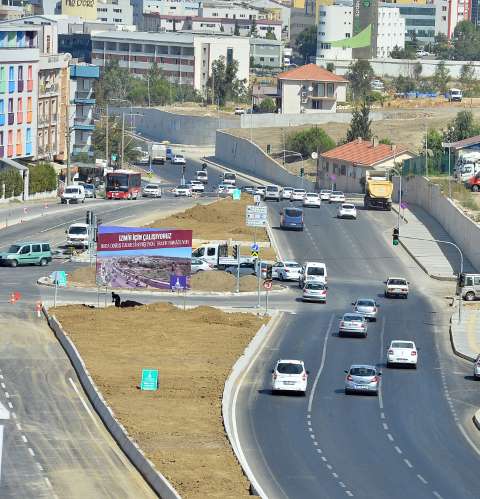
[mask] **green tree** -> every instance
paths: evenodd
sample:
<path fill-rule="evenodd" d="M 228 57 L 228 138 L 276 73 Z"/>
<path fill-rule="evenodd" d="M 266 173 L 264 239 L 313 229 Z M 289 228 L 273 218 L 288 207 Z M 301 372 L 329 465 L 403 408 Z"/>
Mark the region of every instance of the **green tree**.
<path fill-rule="evenodd" d="M 450 42 L 447 36 L 442 33 L 440 33 L 435 36 L 435 41 L 431 48 L 433 52 L 438 58 L 443 60 L 450 59 L 452 54 L 452 50 L 450 46 Z"/>
<path fill-rule="evenodd" d="M 99 105 L 104 105 L 107 100 L 118 99 L 126 99 L 132 84 L 133 77 L 127 69 L 120 67 L 118 61 L 108 61 L 105 66 L 102 72 L 101 78 L 96 82 L 95 87 L 96 100 Z"/>
<path fill-rule="evenodd" d="M 260 113 L 275 113 L 277 108 L 275 101 L 271 98 L 267 97 L 259 104 L 257 108 Z"/>
<path fill-rule="evenodd" d="M 390 53 L 390 57 L 396 59 L 413 59 L 415 56 L 415 51 L 411 45 L 405 45 L 405 48 L 401 48 L 397 46 L 396 45 Z"/>
<path fill-rule="evenodd" d="M 311 128 L 289 134 L 286 139 L 286 146 L 287 150 L 298 152 L 304 157 L 310 156 L 312 152 L 316 152 L 321 153 L 329 150 L 335 147 L 335 143 L 331 137 L 321 128 L 317 127 L 311 127 Z"/>
<path fill-rule="evenodd" d="M 379 144 L 392 145 L 393 145 L 393 142 L 388 138 L 385 137 L 379 140 Z"/>
<path fill-rule="evenodd" d="M 244 98 L 247 90 L 246 85 L 246 81 L 237 79 L 238 65 L 238 61 L 234 60 L 230 63 L 226 64 L 224 56 L 221 56 L 213 62 L 212 65 L 211 75 L 207 83 L 207 88 L 212 98 L 212 102 L 218 102 L 220 106 L 224 106 L 227 100 L 240 100 Z"/>
<path fill-rule="evenodd" d="M 372 136 L 371 126 L 371 122 L 369 114 L 370 112 L 370 108 L 365 102 L 353 109 L 352 117 L 349 130 L 347 132 L 346 138 L 346 142 L 350 142 L 358 138 L 361 138 L 365 140 L 370 140 Z"/>
<path fill-rule="evenodd" d="M 335 64 L 332 62 L 328 62 L 330 63 L 327 63 L 326 67 L 327 71 L 329 71 L 333 73 L 335 72 Z"/>
<path fill-rule="evenodd" d="M 239 27 L 237 20 L 236 22 L 235 20 L 234 31 L 233 35 L 236 36 L 240 36 L 240 32 Z"/>
<path fill-rule="evenodd" d="M 453 53 L 453 58 L 457 60 L 478 60 L 480 57 L 480 35 L 476 26 L 471 21 L 460 21 L 456 26 L 452 37 Z"/>
<path fill-rule="evenodd" d="M 444 150 L 442 146 L 442 142 L 444 141 L 444 136 L 440 131 L 433 129 L 429 129 L 426 136 L 424 134 L 423 141 L 423 145 L 420 154 L 425 158 L 425 149 L 427 149 L 429 171 L 434 170 L 439 170 L 441 165 Z M 425 137 L 428 140 L 425 144 Z"/>
<path fill-rule="evenodd" d="M 396 78 L 394 78 L 393 82 L 396 92 L 401 93 L 406 93 L 411 92 L 415 90 L 415 82 L 412 78 L 407 76 L 400 75 Z"/>
<path fill-rule="evenodd" d="M 19 196 L 23 191 L 23 179 L 21 173 L 16 168 L 12 167 L 8 167 L 0 170 L 0 197 L 3 193 L 3 183 L 5 186 L 5 196 L 8 198 L 12 196 Z"/>
<path fill-rule="evenodd" d="M 348 72 L 346 73 L 346 77 L 350 82 L 351 88 L 353 95 L 353 100 L 358 101 L 364 101 L 370 92 L 370 82 L 374 76 L 374 72 L 368 60 L 358 59 L 357 61 L 350 64 Z"/>
<path fill-rule="evenodd" d="M 256 19 L 252 19 L 252 21 L 250 29 L 250 36 L 254 36 L 254 37 L 258 35 Z"/>
<path fill-rule="evenodd" d="M 265 36 L 266 39 L 275 40 L 276 40 L 276 38 L 275 33 L 274 33 L 272 28 L 268 28 L 267 32 Z"/>
<path fill-rule="evenodd" d="M 445 94 L 447 90 L 448 86 L 448 82 L 450 81 L 450 74 L 448 68 L 446 68 L 445 61 L 441 60 L 439 63 L 432 78 L 432 82 L 436 90 L 440 92 L 441 94 Z"/>
<path fill-rule="evenodd" d="M 121 119 L 109 119 L 109 153 L 113 153 L 117 155 L 117 160 L 120 161 L 121 157 L 122 131 Z M 93 145 L 96 156 L 106 158 L 106 121 L 102 121 L 97 123 L 96 127 L 93 134 Z M 135 148 L 136 144 L 130 137 L 126 136 L 124 142 L 124 162 L 131 163 L 138 159 L 140 152 Z"/>
<path fill-rule="evenodd" d="M 422 64 L 418 61 L 414 64 L 413 69 L 413 77 L 416 82 L 417 82 L 420 80 L 423 68 Z"/>
<path fill-rule="evenodd" d="M 32 194 L 39 192 L 47 192 L 56 190 L 57 186 L 57 174 L 52 164 L 44 162 L 39 162 L 38 164 L 29 166 L 29 192 Z"/>
<path fill-rule="evenodd" d="M 471 96 L 476 83 L 475 71 L 474 67 L 470 64 L 464 64 L 461 68 L 459 80 L 462 86 L 463 91 L 465 96 Z"/>
<path fill-rule="evenodd" d="M 310 26 L 302 31 L 297 37 L 295 43 L 295 47 L 298 52 L 302 57 L 305 63 L 309 62 L 311 57 L 316 56 L 317 40 L 317 33 L 316 26 Z"/>
<path fill-rule="evenodd" d="M 443 135 L 445 142 L 453 142 L 461 140 L 480 134 L 480 127 L 474 120 L 472 112 L 468 111 L 460 111 L 455 118 L 448 125 L 447 129 Z"/>

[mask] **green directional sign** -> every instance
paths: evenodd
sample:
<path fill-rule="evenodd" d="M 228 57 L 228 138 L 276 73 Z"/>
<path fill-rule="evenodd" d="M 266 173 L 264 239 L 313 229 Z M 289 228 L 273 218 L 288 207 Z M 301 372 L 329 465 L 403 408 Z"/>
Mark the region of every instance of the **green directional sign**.
<path fill-rule="evenodd" d="M 241 198 L 241 189 L 238 189 L 238 188 L 234 190 L 232 196 L 234 201 L 235 200 L 240 200 Z"/>
<path fill-rule="evenodd" d="M 158 370 L 154 369 L 142 369 L 141 390 L 148 390 L 153 391 L 158 389 Z"/>

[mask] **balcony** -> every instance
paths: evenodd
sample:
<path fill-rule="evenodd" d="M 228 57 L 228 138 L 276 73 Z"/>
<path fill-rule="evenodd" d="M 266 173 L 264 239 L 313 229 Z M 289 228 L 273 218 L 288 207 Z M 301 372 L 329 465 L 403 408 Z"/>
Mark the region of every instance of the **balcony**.
<path fill-rule="evenodd" d="M 28 123 L 32 123 L 32 111 L 27 111 L 26 122 Z"/>
<path fill-rule="evenodd" d="M 76 91 L 74 99 L 74 103 L 79 104 L 88 104 L 93 105 L 96 103 L 95 96 L 94 92 L 91 90 L 87 91 Z"/>
<path fill-rule="evenodd" d="M 89 78 L 98 79 L 100 75 L 100 67 L 93 65 L 83 65 L 70 65 L 70 75 L 73 79 L 78 78 Z"/>
<path fill-rule="evenodd" d="M 0 126 L 3 126 L 5 123 L 5 114 L 1 113 L 3 114 L 0 114 Z"/>
<path fill-rule="evenodd" d="M 24 91 L 24 80 L 18 80 L 17 85 L 18 83 L 18 92 L 20 93 Z"/>
<path fill-rule="evenodd" d="M 32 79 L 28 79 L 27 82 L 27 91 L 30 92 L 33 90 L 33 81 Z"/>
<path fill-rule="evenodd" d="M 26 154 L 27 156 L 31 156 L 33 154 L 32 150 L 33 151 L 32 143 L 30 142 L 28 143 L 26 143 Z"/>
<path fill-rule="evenodd" d="M 59 85 L 56 83 L 52 83 L 46 84 L 44 83 L 40 85 L 39 90 L 39 97 L 46 96 L 44 95 L 57 94 L 59 91 Z"/>
<path fill-rule="evenodd" d="M 95 129 L 95 125 L 93 119 L 80 117 L 81 118 L 75 118 L 74 121 L 74 129 L 79 130 L 89 131 L 93 131 Z"/>
<path fill-rule="evenodd" d="M 13 125 L 14 123 L 14 114 L 13 112 L 9 112 L 8 115 L 8 125 Z"/>

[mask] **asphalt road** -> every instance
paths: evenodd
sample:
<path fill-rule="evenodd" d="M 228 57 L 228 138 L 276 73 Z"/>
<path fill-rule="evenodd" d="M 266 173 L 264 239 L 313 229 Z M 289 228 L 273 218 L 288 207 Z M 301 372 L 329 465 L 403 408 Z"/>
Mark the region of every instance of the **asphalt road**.
<path fill-rule="evenodd" d="M 349 496 L 365 498 L 478 498 L 480 489 L 478 437 L 471 429 L 472 407 L 480 407 L 480 398 L 470 377 L 471 366 L 453 356 L 447 342 L 449 310 L 443 297 L 451 291 L 448 286 L 429 279 L 408 259 L 400 247 L 391 247 L 391 229 L 394 225 L 393 214 L 359 210 L 358 221 L 337 220 L 334 206 L 323 205 L 320 210 L 310 209 L 306 212 L 306 230 L 301 234 L 274 230 L 284 257 L 325 262 L 328 269 L 329 285 L 327 305 L 312 304 L 297 315 L 288 315 L 252 366 L 240 390 L 237 410 L 240 440 L 249 463 L 267 496 L 271 498 L 333 498 Z M 303 358 L 310 373 L 307 397 L 272 396 L 270 389 L 271 369 L 278 358 Z M 339 319 L 357 297 L 374 297 L 380 302 L 379 321 L 370 324 L 368 339 L 341 338 L 337 335 Z M 377 397 L 344 395 L 344 370 L 353 363 L 371 363 L 383 369 L 381 396 Z M 420 350 L 418 370 L 386 369 L 385 364 L 386 349 L 393 339 L 414 339 Z M 383 282 L 388 275 L 406 276 L 411 281 L 411 291 L 408 301 L 383 298 Z M 278 224 L 277 204 L 271 211 L 274 226 Z"/>

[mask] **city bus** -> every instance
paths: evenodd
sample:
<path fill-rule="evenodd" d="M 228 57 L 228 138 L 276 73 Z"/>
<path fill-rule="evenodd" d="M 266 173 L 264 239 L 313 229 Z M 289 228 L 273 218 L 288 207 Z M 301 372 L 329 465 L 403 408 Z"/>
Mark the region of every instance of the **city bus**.
<path fill-rule="evenodd" d="M 133 171 L 125 170 L 117 170 L 106 174 L 106 199 L 138 199 L 141 195 L 141 174 Z"/>

